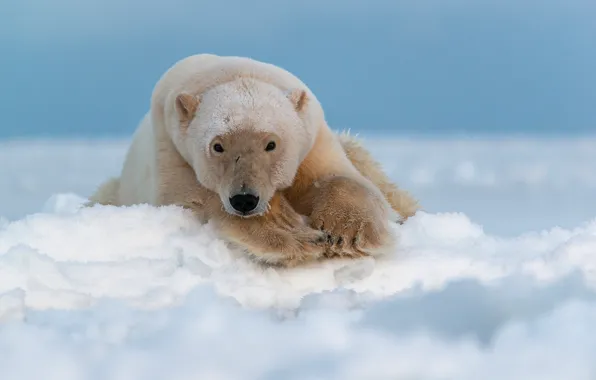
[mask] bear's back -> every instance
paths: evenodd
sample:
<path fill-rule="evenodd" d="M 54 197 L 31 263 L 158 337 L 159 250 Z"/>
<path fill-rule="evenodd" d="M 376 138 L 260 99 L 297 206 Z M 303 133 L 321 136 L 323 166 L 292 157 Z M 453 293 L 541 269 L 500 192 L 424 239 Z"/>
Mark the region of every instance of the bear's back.
<path fill-rule="evenodd" d="M 211 54 L 197 54 L 185 58 L 177 62 L 164 73 L 155 86 L 152 96 L 152 107 L 162 109 L 169 95 L 185 91 L 196 94 L 204 92 L 213 87 L 239 78 L 253 78 L 273 85 L 285 91 L 297 88 L 305 90 L 308 96 L 312 112 L 322 114 L 322 109 L 318 101 L 306 84 L 293 74 L 278 66 L 246 57 L 230 56 L 219 56 Z"/>

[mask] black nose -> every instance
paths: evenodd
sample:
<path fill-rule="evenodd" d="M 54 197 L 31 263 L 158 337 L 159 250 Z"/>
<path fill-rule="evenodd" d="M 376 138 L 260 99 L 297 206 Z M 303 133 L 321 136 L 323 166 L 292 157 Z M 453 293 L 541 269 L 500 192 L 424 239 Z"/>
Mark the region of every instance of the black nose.
<path fill-rule="evenodd" d="M 251 194 L 238 194 L 230 198 L 230 203 L 233 208 L 238 211 L 244 213 L 250 212 L 256 208 L 260 198 Z"/>

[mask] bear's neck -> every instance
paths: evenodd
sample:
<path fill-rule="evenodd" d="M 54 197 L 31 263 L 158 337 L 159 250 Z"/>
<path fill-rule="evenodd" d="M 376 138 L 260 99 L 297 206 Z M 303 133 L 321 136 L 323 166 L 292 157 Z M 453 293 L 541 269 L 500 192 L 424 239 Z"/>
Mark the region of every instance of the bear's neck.
<path fill-rule="evenodd" d="M 318 182 L 322 181 L 334 175 L 350 175 L 349 170 L 345 169 L 352 167 L 341 145 L 332 130 L 326 124 L 320 128 L 312 148 L 300 165 L 295 176 L 292 186 L 284 190 L 283 194 L 297 212 L 303 215 L 311 215 L 313 206 L 313 199 L 316 195 Z"/>

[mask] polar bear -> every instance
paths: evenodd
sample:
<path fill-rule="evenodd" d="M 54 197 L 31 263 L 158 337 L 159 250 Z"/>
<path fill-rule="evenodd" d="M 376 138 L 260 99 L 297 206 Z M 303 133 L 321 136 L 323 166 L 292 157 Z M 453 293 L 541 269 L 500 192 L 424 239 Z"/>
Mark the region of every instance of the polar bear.
<path fill-rule="evenodd" d="M 356 139 L 348 134 L 335 134 L 327 124 L 321 104 L 307 86 L 293 74 L 275 65 L 244 57 L 197 54 L 178 61 L 161 76 L 153 91 L 149 110 L 135 132 L 119 178 L 110 179 L 100 186 L 87 205 L 104 204 L 123 206 L 144 203 L 154 205 L 177 205 L 192 209 L 202 222 L 212 222 L 225 240 L 242 248 L 257 261 L 274 265 L 290 266 L 328 256 L 376 256 L 388 251 L 395 243 L 389 224 L 390 219 L 403 221 L 419 210 L 417 201 L 390 181 L 377 163 Z"/>

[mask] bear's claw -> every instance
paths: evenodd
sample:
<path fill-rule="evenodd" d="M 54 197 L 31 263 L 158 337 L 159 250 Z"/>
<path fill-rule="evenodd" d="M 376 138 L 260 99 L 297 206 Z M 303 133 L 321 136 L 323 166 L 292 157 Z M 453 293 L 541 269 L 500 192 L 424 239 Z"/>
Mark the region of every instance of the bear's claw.
<path fill-rule="evenodd" d="M 379 195 L 364 186 L 356 181 L 346 178 L 335 177 L 322 185 L 319 189 L 319 201 L 315 206 L 311 218 L 311 226 L 327 234 L 327 255 L 355 257 L 367 256 L 381 247 L 384 243 L 389 232 L 383 222 L 385 211 L 383 202 L 378 199 Z"/>

